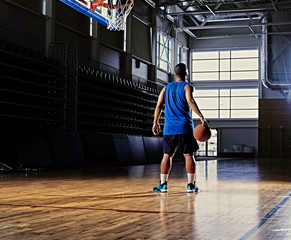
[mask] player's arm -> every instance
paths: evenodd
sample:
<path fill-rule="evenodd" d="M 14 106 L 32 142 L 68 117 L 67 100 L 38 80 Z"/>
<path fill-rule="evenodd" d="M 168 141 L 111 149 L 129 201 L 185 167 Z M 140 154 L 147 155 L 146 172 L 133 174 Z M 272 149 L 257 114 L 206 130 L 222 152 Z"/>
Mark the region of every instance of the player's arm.
<path fill-rule="evenodd" d="M 190 108 L 194 111 L 194 113 L 198 115 L 200 118 L 202 124 L 204 124 L 204 117 L 199 108 L 196 102 L 193 98 L 193 94 L 192 96 L 193 90 L 193 86 L 189 85 L 186 85 L 185 90 L 186 99 Z"/>
<path fill-rule="evenodd" d="M 152 129 L 154 135 L 158 135 L 160 131 L 160 127 L 158 123 L 160 117 L 164 102 L 164 98 L 165 86 L 160 93 L 157 104 L 155 110 L 154 117 L 154 121 Z"/>

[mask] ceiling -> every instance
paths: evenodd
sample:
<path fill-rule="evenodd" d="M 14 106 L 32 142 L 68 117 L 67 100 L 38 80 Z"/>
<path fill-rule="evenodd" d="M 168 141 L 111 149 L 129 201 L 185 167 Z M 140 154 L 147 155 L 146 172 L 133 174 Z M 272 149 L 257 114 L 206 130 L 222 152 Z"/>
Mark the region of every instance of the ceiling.
<path fill-rule="evenodd" d="M 158 14 L 162 17 L 166 17 L 174 20 L 175 28 L 185 31 L 194 38 L 201 39 L 217 38 L 226 36 L 227 35 L 250 35 L 258 38 L 263 34 L 261 29 L 265 26 L 271 29 L 267 34 L 278 34 L 291 35 L 291 0 L 235 0 L 231 1 L 227 0 L 196 0 L 192 1 L 176 0 L 156 0 L 156 6 L 158 10 Z M 281 26 L 282 31 L 278 30 Z M 282 14 L 282 18 L 278 17 Z"/>

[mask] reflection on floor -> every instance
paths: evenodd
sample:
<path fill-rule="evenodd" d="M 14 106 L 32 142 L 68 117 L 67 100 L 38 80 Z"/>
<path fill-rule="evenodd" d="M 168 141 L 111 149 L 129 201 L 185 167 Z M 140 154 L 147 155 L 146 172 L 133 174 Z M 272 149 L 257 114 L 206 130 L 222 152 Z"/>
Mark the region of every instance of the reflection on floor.
<path fill-rule="evenodd" d="M 122 239 L 242 239 L 291 239 L 291 175 L 289 169 L 275 166 L 262 166 L 254 160 L 213 160 L 197 162 L 197 183 L 201 190 L 198 194 L 186 194 L 186 175 L 183 163 L 174 163 L 169 182 L 169 191 L 166 195 L 152 192 L 152 187 L 158 183 L 159 173 L 159 164 L 152 165 L 116 168 L 76 170 L 44 173 L 37 175 L 1 175 L 0 192 L 0 239 Z"/>

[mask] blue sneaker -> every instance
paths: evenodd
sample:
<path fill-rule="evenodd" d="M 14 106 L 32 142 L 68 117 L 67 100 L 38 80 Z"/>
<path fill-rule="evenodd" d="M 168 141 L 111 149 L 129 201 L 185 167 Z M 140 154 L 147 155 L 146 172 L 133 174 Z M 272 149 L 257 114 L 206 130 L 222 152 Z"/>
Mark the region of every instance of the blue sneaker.
<path fill-rule="evenodd" d="M 199 191 L 199 189 L 196 185 L 195 180 L 194 183 L 195 184 L 189 183 L 187 187 L 187 191 L 188 193 L 197 192 Z"/>
<path fill-rule="evenodd" d="M 167 182 L 165 182 L 165 183 L 157 185 L 157 186 L 153 188 L 153 191 L 158 192 L 164 192 L 162 193 L 167 192 Z"/>

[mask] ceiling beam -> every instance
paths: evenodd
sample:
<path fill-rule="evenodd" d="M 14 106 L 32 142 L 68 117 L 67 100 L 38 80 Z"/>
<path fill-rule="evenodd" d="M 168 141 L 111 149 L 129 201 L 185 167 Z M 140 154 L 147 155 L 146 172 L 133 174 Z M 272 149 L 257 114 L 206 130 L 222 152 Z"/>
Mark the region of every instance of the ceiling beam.
<path fill-rule="evenodd" d="M 218 39 L 228 38 L 241 37 L 247 37 L 254 36 L 254 37 L 262 35 L 291 35 L 291 32 L 269 32 L 267 33 L 258 33 L 240 34 L 234 34 L 222 35 L 208 36 L 204 36 L 196 37 L 197 40 L 201 40 Z"/>
<path fill-rule="evenodd" d="M 239 3 L 257 3 L 264 2 L 261 0 L 252 0 L 252 2 L 251 2 L 248 0 L 225 1 L 217 2 L 219 1 L 206 2 L 194 0 L 195 1 L 191 0 L 193 1 L 165 1 L 162 3 L 157 4 L 158 7 L 163 6 L 176 6 L 174 5 L 181 6 L 191 6 L 195 7 L 200 6 L 207 6 L 205 5 L 211 6 L 215 6 L 219 3 L 223 4 L 224 5 L 234 4 Z M 185 3 L 190 3 L 187 5 L 182 5 Z"/>
<path fill-rule="evenodd" d="M 274 7 L 273 6 L 269 4 L 268 6 L 262 7 L 245 8 L 241 8 L 233 9 L 234 8 L 226 9 L 222 9 L 214 11 L 212 11 L 216 14 L 225 13 L 231 13 L 246 12 L 250 12 L 269 11 L 273 11 L 274 9 Z M 209 14 L 213 14 L 209 11 L 188 11 L 186 12 L 167 12 L 168 15 L 194 15 Z M 290 4 L 280 5 L 277 4 L 277 11 L 286 11 L 287 9 L 291 9 L 291 2 Z"/>
<path fill-rule="evenodd" d="M 278 10 L 273 0 L 271 0 L 271 2 L 275 11 L 278 12 Z"/>
<path fill-rule="evenodd" d="M 191 26 L 185 27 L 182 29 L 195 30 L 200 30 L 215 29 L 219 29 L 236 28 L 245 28 L 254 27 L 271 26 L 287 25 L 291 25 L 291 21 L 287 22 L 276 22 L 260 23 L 242 24 L 234 24 L 220 25 L 216 25 L 198 26 Z"/>

